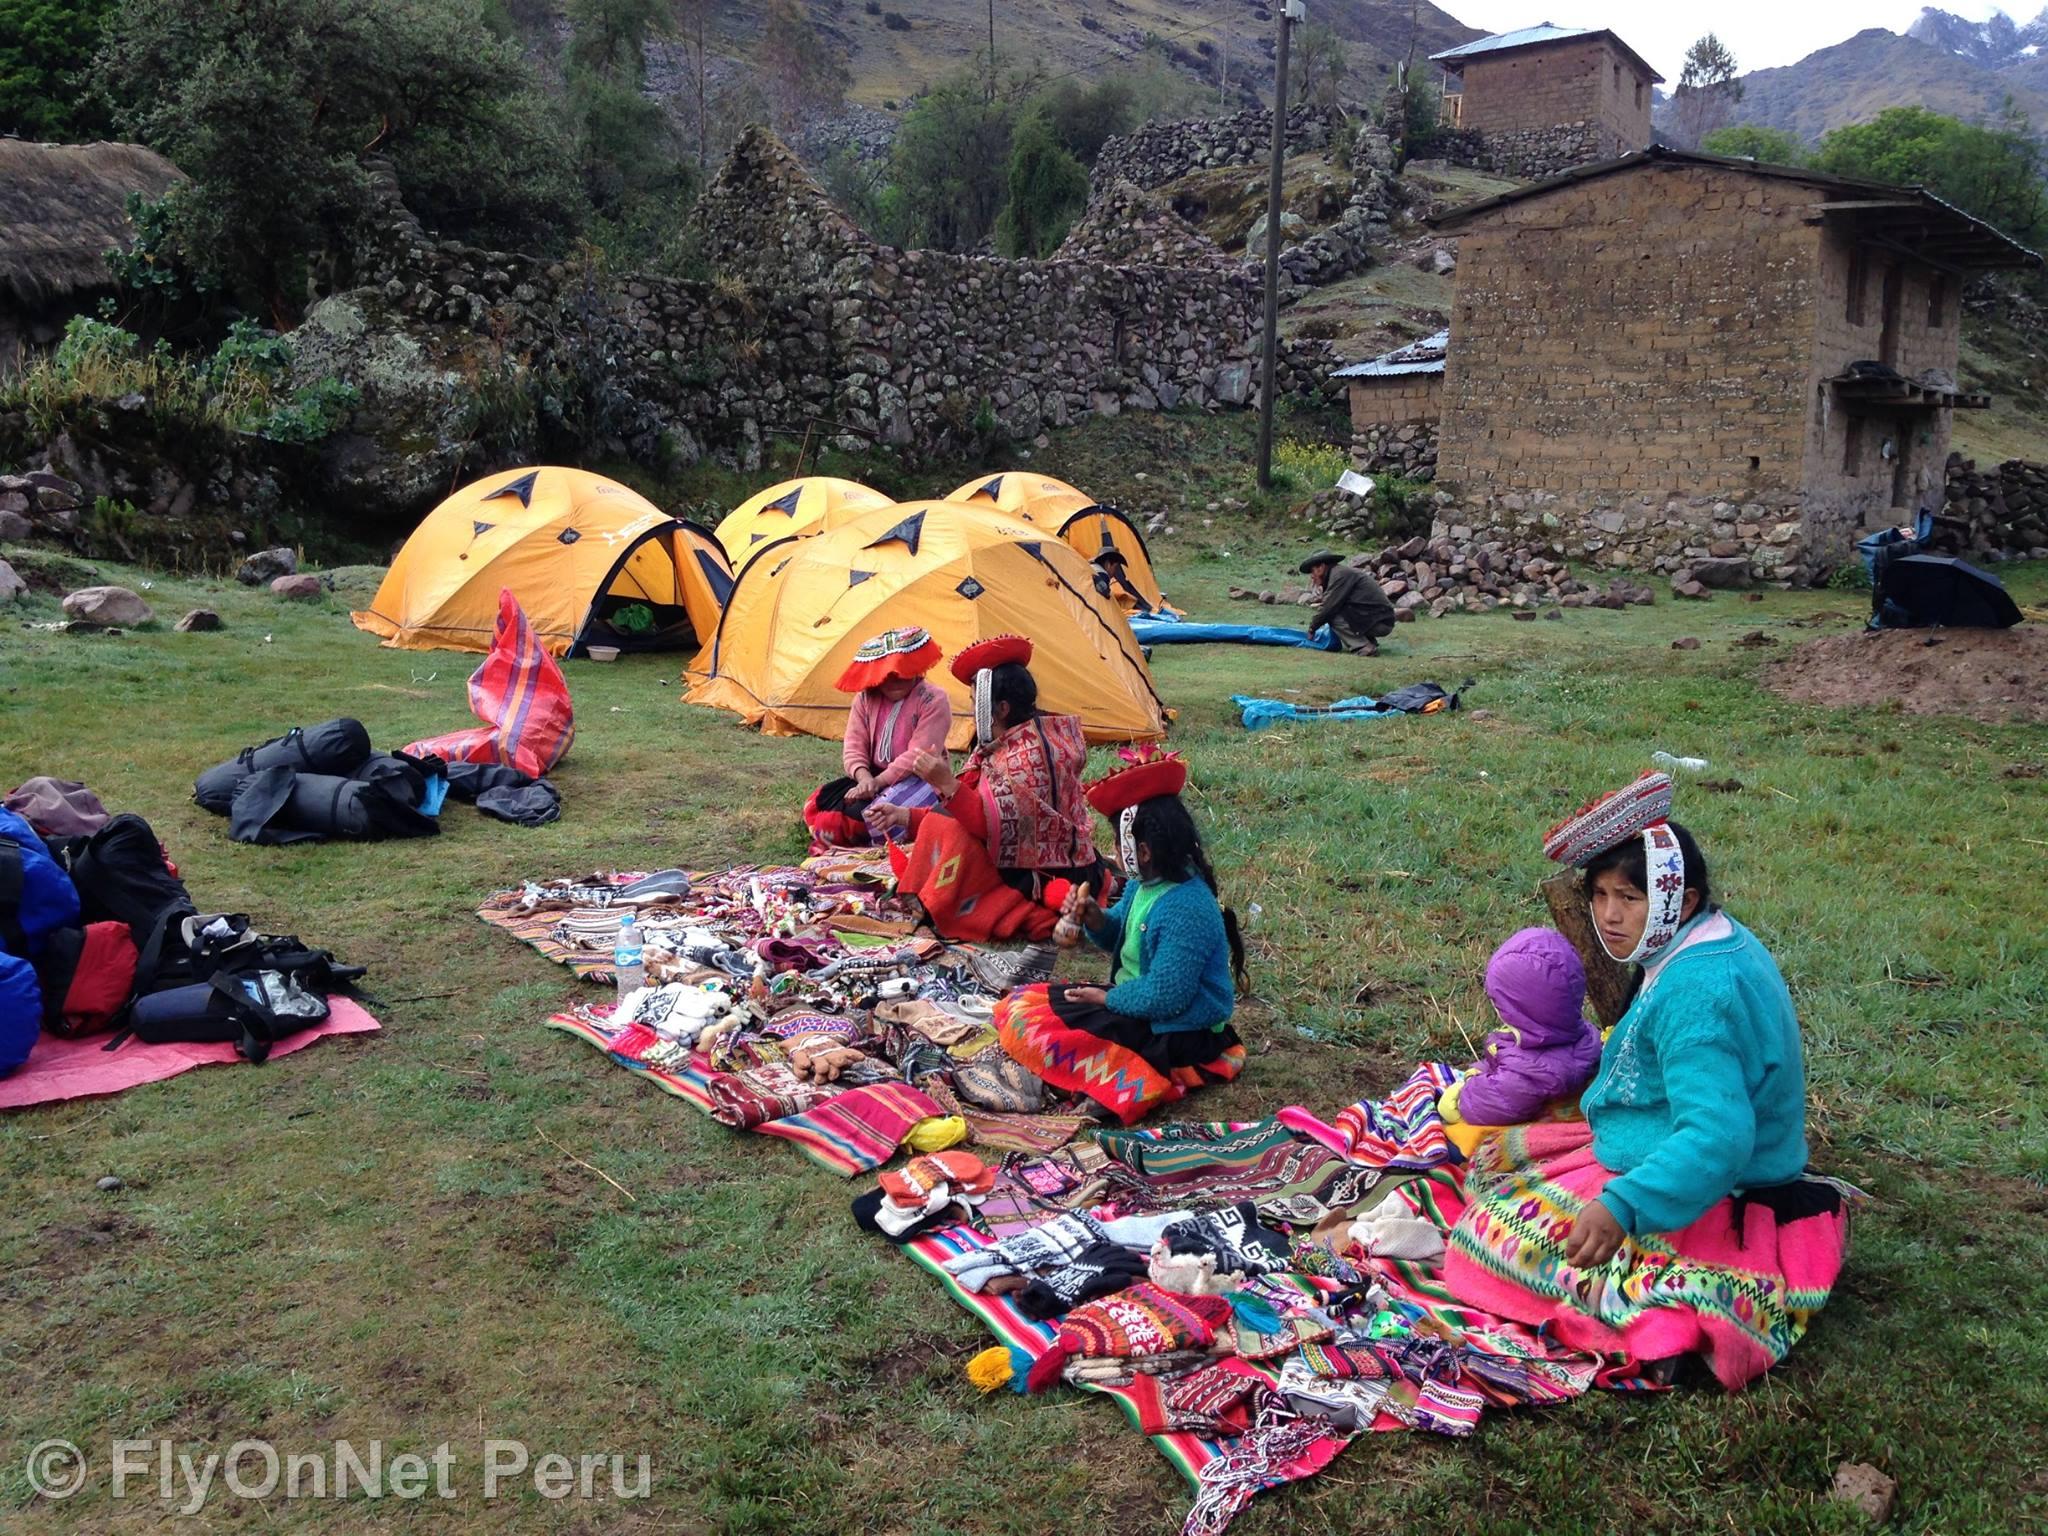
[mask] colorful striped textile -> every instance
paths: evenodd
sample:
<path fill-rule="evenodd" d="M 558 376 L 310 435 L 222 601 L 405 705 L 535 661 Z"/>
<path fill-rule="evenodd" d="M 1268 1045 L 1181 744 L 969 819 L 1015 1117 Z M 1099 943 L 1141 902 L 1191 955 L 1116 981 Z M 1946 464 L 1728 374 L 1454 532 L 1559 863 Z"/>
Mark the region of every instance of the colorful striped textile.
<path fill-rule="evenodd" d="M 983 1322 L 1002 1344 L 1022 1350 L 1034 1362 L 1053 1348 L 1059 1322 L 1037 1323 L 1027 1318 L 1012 1305 L 1007 1297 L 974 1293 L 962 1288 L 944 1268 L 944 1260 L 994 1244 L 967 1226 L 953 1226 L 904 1244 L 904 1252 L 938 1279 L 955 1301 Z M 1192 1484 L 1197 1485 L 1202 1469 L 1223 1452 L 1231 1442 L 1219 1442 L 1188 1433 L 1160 1433 L 1148 1437 L 1167 1459 Z M 1080 1388 L 1113 1398 L 1123 1410 L 1134 1427 L 1143 1428 L 1146 1401 L 1157 1393 L 1156 1383 L 1141 1382 L 1135 1388 L 1093 1384 Z M 1273 1378 L 1271 1373 L 1262 1373 L 1269 1384 Z"/>
<path fill-rule="evenodd" d="M 593 1046 L 663 1090 L 709 1113 L 713 1102 L 708 1086 L 711 1073 L 705 1058 L 699 1053 L 693 1053 L 688 1067 L 678 1070 L 653 1068 L 625 1056 L 612 1053 L 612 1032 L 600 1023 L 573 1013 L 563 1012 L 549 1016 L 545 1027 L 558 1030 Z"/>
<path fill-rule="evenodd" d="M 1425 1062 L 1395 1091 L 1381 1101 L 1361 1101 L 1339 1112 L 1334 1123 L 1326 1124 L 1300 1105 L 1280 1110 L 1275 1118 L 1294 1132 L 1313 1139 L 1352 1162 L 1375 1168 L 1415 1170 L 1427 1169 L 1456 1160 L 1460 1154 L 1448 1138 L 1436 1107 L 1438 1096 L 1458 1080 L 1458 1072 L 1445 1062 Z"/>
<path fill-rule="evenodd" d="M 847 1177 L 874 1170 L 890 1159 L 916 1122 L 944 1114 L 941 1106 L 920 1090 L 906 1083 L 888 1083 L 850 1089 L 805 1112 L 754 1126 L 755 1132 L 788 1140 L 819 1164 Z"/>
<path fill-rule="evenodd" d="M 1846 1254 L 1849 1204 L 1833 1181 L 1811 1178 L 1722 1200 L 1680 1232 L 1628 1238 L 1614 1258 L 1594 1272 L 1576 1269 L 1564 1259 L 1564 1245 L 1579 1214 L 1613 1176 L 1593 1158 L 1590 1127 L 1580 1122 L 1513 1127 L 1481 1144 L 1465 1179 L 1469 1205 L 1451 1229 L 1445 1268 L 1446 1285 L 1465 1305 L 1546 1328 L 1569 1345 L 1607 1357 L 1606 1374 L 1635 1375 L 1644 1363 L 1690 1353 L 1702 1354 L 1724 1387 L 1737 1391 L 1784 1358 L 1828 1299 Z"/>
<path fill-rule="evenodd" d="M 554 658 L 541 646 L 516 598 L 508 588 L 499 593 L 499 612 L 491 648 L 467 683 L 472 714 L 484 725 L 417 742 L 405 748 L 409 755 L 437 755 L 448 761 L 503 764 L 536 779 L 544 775 L 566 755 L 574 739 L 573 711 L 568 687 Z"/>
<path fill-rule="evenodd" d="M 1139 1173 L 1156 1179 L 1203 1171 L 1253 1168 L 1270 1149 L 1292 1143 L 1295 1135 L 1273 1119 L 1252 1122 L 1176 1123 L 1150 1128 L 1100 1130 L 1095 1139 L 1108 1155 Z"/>

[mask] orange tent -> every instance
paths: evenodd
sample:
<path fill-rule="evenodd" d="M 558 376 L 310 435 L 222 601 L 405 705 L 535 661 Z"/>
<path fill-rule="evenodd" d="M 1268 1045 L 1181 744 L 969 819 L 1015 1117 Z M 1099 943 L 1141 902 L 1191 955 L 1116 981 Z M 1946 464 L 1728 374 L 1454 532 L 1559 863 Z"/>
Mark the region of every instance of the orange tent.
<path fill-rule="evenodd" d="M 736 506 L 717 526 L 716 537 L 735 567 L 743 564 L 762 545 L 782 537 L 813 532 L 829 520 L 890 505 L 891 498 L 855 481 L 821 476 L 791 479 L 769 487 Z"/>
<path fill-rule="evenodd" d="M 622 485 L 583 470 L 545 467 L 501 472 L 468 485 L 432 510 L 402 547 L 367 610 L 351 614 L 356 625 L 398 648 L 487 651 L 495 629 L 501 590 L 512 590 L 542 646 L 558 657 L 590 642 L 640 648 L 700 646 L 714 631 L 733 577 L 724 554 L 706 530 L 672 517 Z"/>
<path fill-rule="evenodd" d="M 1054 532 L 1091 562 L 1107 547 L 1114 547 L 1124 558 L 1127 574 L 1152 611 L 1167 607 L 1142 535 L 1133 522 L 1119 510 L 1101 504 L 1064 481 L 1038 474 L 1006 472 L 970 481 L 951 492 L 948 499 L 970 505 L 998 508 Z"/>
<path fill-rule="evenodd" d="M 1166 719 L 1140 649 L 1117 606 L 1097 591 L 1091 566 L 1062 541 L 1028 524 L 945 501 L 900 504 L 858 517 L 835 529 L 764 546 L 740 571 L 716 633 L 692 666 L 688 701 L 732 710 L 770 733 L 842 737 L 850 700 L 833 686 L 861 642 L 888 628 L 925 626 L 948 656 L 987 636 L 1013 632 L 1030 637 L 1038 648 L 1032 666 L 1045 711 L 1078 715 L 1091 741 L 1150 740 L 1164 735 Z M 952 745 L 963 748 L 972 740 L 972 702 L 967 690 L 941 667 L 930 675 L 953 699 Z"/>

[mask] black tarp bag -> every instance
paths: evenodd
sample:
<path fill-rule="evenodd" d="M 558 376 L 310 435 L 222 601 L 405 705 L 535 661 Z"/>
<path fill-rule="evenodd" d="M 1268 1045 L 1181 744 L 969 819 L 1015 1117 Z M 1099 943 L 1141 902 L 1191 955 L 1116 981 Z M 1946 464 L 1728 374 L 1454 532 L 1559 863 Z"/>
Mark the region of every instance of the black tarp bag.
<path fill-rule="evenodd" d="M 348 776 L 372 754 L 369 734 L 360 721 L 340 717 L 311 727 L 295 728 L 260 745 L 243 749 L 237 756 L 202 773 L 195 782 L 193 799 L 203 808 L 221 816 L 229 813 L 237 787 L 249 776 L 261 770 L 282 767 L 309 773 Z"/>
<path fill-rule="evenodd" d="M 282 766 L 261 770 L 247 777 L 238 787 L 230 807 L 230 837 L 239 843 L 284 845 L 335 837 L 359 840 L 438 835 L 439 821 L 418 809 L 424 794 L 424 777 L 412 763 L 395 756 L 383 756 L 364 766 L 370 778 L 353 778 L 298 772 Z"/>
<path fill-rule="evenodd" d="M 363 967 L 338 965 L 328 951 L 309 949 L 294 936 L 249 935 L 245 925 L 217 944 L 201 939 L 193 948 L 204 979 L 138 997 L 127 1012 L 122 1028 L 102 1049 L 115 1050 L 132 1037 L 147 1043 L 231 1042 L 246 1060 L 262 1062 L 280 1038 L 325 1020 L 329 1014 L 328 994 L 350 988 L 365 972 Z"/>

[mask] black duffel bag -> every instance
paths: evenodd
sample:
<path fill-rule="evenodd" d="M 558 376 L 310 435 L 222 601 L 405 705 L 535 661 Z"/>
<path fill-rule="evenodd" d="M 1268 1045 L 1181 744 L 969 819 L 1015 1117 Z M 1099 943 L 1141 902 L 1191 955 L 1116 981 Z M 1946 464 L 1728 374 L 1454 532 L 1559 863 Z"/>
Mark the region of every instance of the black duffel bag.
<path fill-rule="evenodd" d="M 214 814 L 228 815 L 236 791 L 244 780 L 260 770 L 282 767 L 309 773 L 347 776 L 372 754 L 367 729 L 357 719 L 341 718 L 310 727 L 296 728 L 259 746 L 246 748 L 234 758 L 210 768 L 195 781 L 193 800 Z"/>
<path fill-rule="evenodd" d="M 128 1010 L 123 1028 L 102 1049 L 115 1050 L 132 1037 L 150 1044 L 181 1042 L 230 1042 L 247 1061 L 262 1062 L 280 1038 L 324 1021 L 329 1015 L 328 993 L 349 988 L 364 974 L 363 967 L 337 965 L 327 951 L 307 949 L 296 937 L 243 935 L 214 957 L 224 962 L 204 980 L 138 997 Z"/>
<path fill-rule="evenodd" d="M 438 820 L 418 809 L 424 786 L 418 771 L 394 758 L 392 767 L 367 780 L 298 772 L 286 767 L 267 768 L 251 775 L 237 788 L 230 809 L 230 835 L 236 842 L 283 845 L 335 837 L 359 840 L 437 835 Z"/>

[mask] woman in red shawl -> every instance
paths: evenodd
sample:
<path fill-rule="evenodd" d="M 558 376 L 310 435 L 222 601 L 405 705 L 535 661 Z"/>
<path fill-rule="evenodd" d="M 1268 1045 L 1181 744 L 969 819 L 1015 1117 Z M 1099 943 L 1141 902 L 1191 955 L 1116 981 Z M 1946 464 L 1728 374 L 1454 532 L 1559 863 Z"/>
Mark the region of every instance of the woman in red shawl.
<path fill-rule="evenodd" d="M 1082 781 L 1087 745 L 1079 718 L 1039 712 L 1035 680 L 1029 671 L 1030 640 L 1000 635 L 969 646 L 952 660 L 951 671 L 974 690 L 977 746 L 958 776 L 942 753 L 924 753 L 912 765 L 939 796 L 940 806 L 926 809 L 876 805 L 871 815 L 884 827 L 907 827 L 913 839 L 907 855 L 892 850 L 900 889 L 919 897 L 943 937 L 970 941 L 1022 937 L 1041 942 L 1051 936 L 1065 898 L 1076 884 L 1100 886 L 1107 872 L 1095 847 Z"/>

